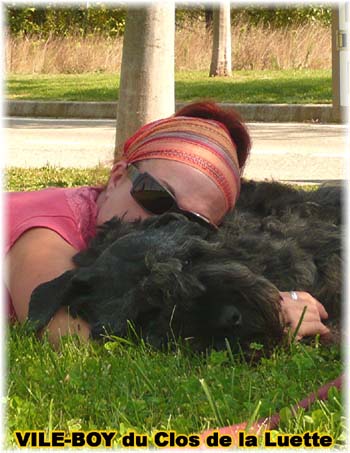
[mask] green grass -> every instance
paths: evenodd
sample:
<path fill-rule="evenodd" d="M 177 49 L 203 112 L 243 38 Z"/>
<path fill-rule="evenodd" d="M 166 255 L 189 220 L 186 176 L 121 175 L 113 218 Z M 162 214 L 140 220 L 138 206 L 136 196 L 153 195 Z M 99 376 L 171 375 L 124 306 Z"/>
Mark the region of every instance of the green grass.
<path fill-rule="evenodd" d="M 220 102 L 245 103 L 332 103 L 332 83 L 330 70 L 301 70 L 249 71 L 235 71 L 232 78 L 210 78 L 206 72 L 177 72 L 176 77 L 176 101 L 192 101 L 207 98 Z M 119 93 L 119 74 L 93 73 L 91 74 L 17 75 L 9 75 L 6 83 L 8 99 L 20 100 L 62 100 L 69 101 L 117 101 Z"/>
<path fill-rule="evenodd" d="M 46 339 L 39 342 L 26 326 L 12 325 L 7 340 L 8 363 L 7 390 L 4 397 L 7 403 L 6 422 L 6 441 L 8 448 L 15 445 L 13 434 L 14 430 L 118 430 L 117 440 L 130 429 L 150 436 L 157 430 L 174 430 L 182 434 L 198 433 L 209 428 L 260 418 L 282 410 L 282 421 L 277 432 L 300 433 L 316 430 L 333 436 L 337 445 L 342 446 L 345 440 L 345 421 L 342 415 L 342 395 L 333 388 L 326 402 L 315 402 L 307 412 L 302 410 L 293 415 L 288 408 L 328 381 L 338 376 L 343 369 L 340 346 L 321 346 L 317 339 L 310 344 L 294 344 L 278 348 L 269 358 L 263 357 L 256 365 L 239 356 L 232 356 L 229 350 L 209 353 L 205 356 L 193 355 L 180 346 L 173 352 L 157 352 L 140 342 L 111 338 L 105 345 L 94 342 L 83 345 L 75 338 L 67 338 L 62 341 L 60 352 L 55 352 Z M 89 170 L 61 169 L 46 167 L 39 169 L 8 169 L 5 176 L 6 190 L 38 189 L 48 186 L 68 187 L 83 184 L 94 184 L 106 178 L 107 170 L 100 168 Z M 258 345 L 252 345 L 252 353 L 258 352 Z"/>
<path fill-rule="evenodd" d="M 88 169 L 64 168 L 48 166 L 40 168 L 23 168 L 13 167 L 7 168 L 4 176 L 5 184 L 5 190 L 16 191 L 20 191 L 39 190 L 50 186 L 59 187 L 71 187 L 98 184 L 102 184 L 107 181 L 110 169 L 106 167 L 100 166 Z"/>
<path fill-rule="evenodd" d="M 341 395 L 334 388 L 327 403 L 316 402 L 308 412 L 300 411 L 294 418 L 287 408 L 327 381 L 336 377 L 341 371 L 340 353 L 337 347 L 324 348 L 302 345 L 295 345 L 284 351 L 280 349 L 269 358 L 262 358 L 257 366 L 253 366 L 240 357 L 232 358 L 228 351 L 213 352 L 205 357 L 189 355 L 180 348 L 174 352 L 157 352 L 143 345 L 112 340 L 103 345 L 92 343 L 82 346 L 74 337 L 63 341 L 60 353 L 54 352 L 46 340 L 40 343 L 21 326 L 15 326 L 10 329 L 8 348 L 7 435 L 8 443 L 13 444 L 12 434 L 14 430 L 81 430 L 110 429 L 122 434 L 131 429 L 150 436 L 157 430 L 174 430 L 180 433 L 199 433 L 208 428 L 249 420 L 259 404 L 259 409 L 255 418 L 267 416 L 280 409 L 284 415 L 278 432 L 302 433 L 307 430 L 331 434 L 339 445 L 343 440 L 341 406 Z M 203 380 L 210 393 L 209 399 L 201 384 Z"/>

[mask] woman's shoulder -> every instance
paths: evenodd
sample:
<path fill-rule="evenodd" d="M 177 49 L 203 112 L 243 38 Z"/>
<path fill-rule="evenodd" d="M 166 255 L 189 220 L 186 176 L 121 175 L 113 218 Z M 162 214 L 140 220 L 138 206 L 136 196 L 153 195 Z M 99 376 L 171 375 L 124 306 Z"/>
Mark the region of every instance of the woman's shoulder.
<path fill-rule="evenodd" d="M 37 191 L 19 192 L 11 192 L 7 193 L 5 199 L 8 236 L 8 241 L 6 245 L 7 251 L 18 238 L 18 237 L 31 228 L 39 227 L 51 229 L 62 237 L 75 248 L 80 249 L 85 247 L 90 234 L 94 234 L 97 211 L 96 200 L 99 192 L 97 188 L 93 187 L 78 187 L 76 188 L 49 188 Z"/>
<path fill-rule="evenodd" d="M 28 210 L 32 210 L 33 207 L 43 211 L 52 212 L 56 214 L 67 209 L 67 201 L 71 199 L 79 198 L 83 200 L 91 202 L 97 198 L 100 189 L 95 187 L 84 186 L 80 187 L 66 188 L 55 187 L 51 187 L 39 190 L 33 191 L 5 192 L 5 201 L 10 212 L 15 210 L 19 205 L 22 209 L 24 207 Z M 56 205 L 56 201 L 60 201 L 60 203 Z"/>

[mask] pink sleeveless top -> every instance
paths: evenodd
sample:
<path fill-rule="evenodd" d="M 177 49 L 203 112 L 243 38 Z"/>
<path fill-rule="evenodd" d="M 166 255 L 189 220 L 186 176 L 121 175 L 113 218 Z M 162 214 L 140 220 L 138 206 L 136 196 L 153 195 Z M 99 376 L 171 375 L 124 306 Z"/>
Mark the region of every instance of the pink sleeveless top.
<path fill-rule="evenodd" d="M 74 248 L 78 250 L 85 249 L 89 240 L 96 234 L 96 226 L 97 210 L 96 199 L 103 188 L 89 187 L 80 187 L 76 188 L 50 188 L 42 190 L 29 192 L 9 192 L 5 194 L 5 202 L 6 210 L 5 214 L 7 231 L 5 229 L 5 255 L 9 251 L 20 236 L 30 229 L 36 227 L 47 228 L 57 233 Z M 10 319 L 16 319 L 16 314 L 10 296 L 8 310 Z"/>

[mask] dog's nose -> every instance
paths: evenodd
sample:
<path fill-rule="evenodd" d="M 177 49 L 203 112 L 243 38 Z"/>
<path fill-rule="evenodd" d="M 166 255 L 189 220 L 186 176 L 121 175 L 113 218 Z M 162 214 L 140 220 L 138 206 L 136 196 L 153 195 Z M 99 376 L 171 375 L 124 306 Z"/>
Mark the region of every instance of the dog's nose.
<path fill-rule="evenodd" d="M 242 323 L 242 316 L 240 311 L 234 306 L 230 306 L 225 308 L 223 315 L 223 323 L 226 328 L 239 327 Z"/>
<path fill-rule="evenodd" d="M 231 307 L 232 310 L 231 319 L 230 323 L 235 327 L 237 327 L 241 325 L 242 321 L 242 316 L 239 310 L 235 307 Z"/>

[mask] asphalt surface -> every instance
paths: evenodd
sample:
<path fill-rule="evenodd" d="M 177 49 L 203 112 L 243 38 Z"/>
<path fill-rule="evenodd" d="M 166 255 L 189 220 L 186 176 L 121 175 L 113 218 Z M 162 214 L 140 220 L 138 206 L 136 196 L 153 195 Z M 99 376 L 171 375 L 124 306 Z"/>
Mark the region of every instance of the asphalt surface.
<path fill-rule="evenodd" d="M 347 129 L 345 125 L 300 123 L 248 123 L 253 142 L 252 152 L 245 170 L 245 177 L 259 180 L 268 179 L 301 183 L 315 183 L 345 179 L 345 162 L 347 142 Z M 6 166 L 29 167 L 40 167 L 47 164 L 64 167 L 93 167 L 100 163 L 108 165 L 112 162 L 115 139 L 115 120 L 96 120 L 20 118 L 10 117 L 3 122 L 6 149 L 4 162 Z"/>

